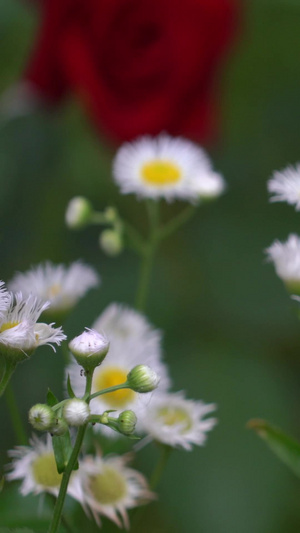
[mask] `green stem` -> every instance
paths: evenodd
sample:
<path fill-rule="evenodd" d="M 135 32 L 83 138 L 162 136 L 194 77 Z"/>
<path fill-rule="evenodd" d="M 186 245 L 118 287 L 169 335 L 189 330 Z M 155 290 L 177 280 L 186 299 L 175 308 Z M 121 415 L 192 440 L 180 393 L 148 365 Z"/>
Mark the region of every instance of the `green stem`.
<path fill-rule="evenodd" d="M 107 388 L 100 391 L 98 391 L 88 397 L 89 402 L 90 401 L 95 398 L 101 395 L 113 392 L 119 390 L 127 388 L 130 388 L 127 382 L 125 382 L 125 383 Z"/>
<path fill-rule="evenodd" d="M 169 458 L 171 452 L 173 448 L 167 445 L 163 444 L 161 444 L 161 451 L 160 456 L 152 474 L 150 480 L 150 487 L 153 491 L 156 488 L 160 480 Z"/>
<path fill-rule="evenodd" d="M 0 384 L 0 397 L 2 396 L 14 372 L 16 367 L 17 362 L 13 362 L 7 359 L 5 359 L 5 364 L 3 374 L 2 373 L 2 378 Z"/>
<path fill-rule="evenodd" d="M 163 226 L 160 229 L 160 239 L 164 239 L 168 237 L 176 231 L 183 225 L 188 222 L 189 219 L 195 214 L 197 210 L 195 206 L 188 206 L 183 210 L 176 216 Z"/>
<path fill-rule="evenodd" d="M 14 392 L 11 384 L 8 384 L 5 393 L 5 397 L 9 412 L 11 420 L 15 435 L 17 439 L 17 444 L 22 445 L 27 445 L 28 441 L 26 433 L 20 414 L 17 404 Z"/>
<path fill-rule="evenodd" d="M 88 423 L 79 428 L 73 450 L 68 463 L 64 472 L 58 496 L 54 510 L 51 524 L 48 533 L 56 533 L 58 529 L 61 519 L 62 512 L 69 482 L 71 474 L 74 469 L 77 462 L 78 458 L 82 445 Z M 87 403 L 89 403 L 90 396 L 92 385 L 93 372 L 87 372 L 86 375 L 86 383 L 85 396 L 87 396 Z"/>

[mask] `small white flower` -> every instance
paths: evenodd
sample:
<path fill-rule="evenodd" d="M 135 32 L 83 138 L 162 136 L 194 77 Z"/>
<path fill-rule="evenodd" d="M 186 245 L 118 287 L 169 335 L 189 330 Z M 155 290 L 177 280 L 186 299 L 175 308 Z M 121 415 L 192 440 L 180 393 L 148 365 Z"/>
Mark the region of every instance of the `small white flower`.
<path fill-rule="evenodd" d="M 137 471 L 127 467 L 128 457 L 112 456 L 103 458 L 99 456 L 95 457 L 90 456 L 86 456 L 80 465 L 80 468 L 73 484 L 72 491 L 72 496 L 80 502 L 87 513 L 90 510 L 98 525 L 101 525 L 100 515 L 106 516 L 120 527 L 124 527 L 129 530 L 129 521 L 127 511 L 128 510 L 153 499 L 154 495 L 149 489 L 146 481 L 143 475 Z"/>
<path fill-rule="evenodd" d="M 126 382 L 128 373 L 138 364 L 146 364 L 160 376 L 159 390 L 166 390 L 169 386 L 169 379 L 167 369 L 161 359 L 161 333 L 153 328 L 143 315 L 129 308 L 116 304 L 111 304 L 94 323 L 93 328 L 101 333 L 104 331 L 110 343 L 109 351 L 103 362 L 94 371 L 92 392 L 94 393 L 102 389 L 121 384 Z M 108 409 L 113 409 L 117 411 L 116 416 L 125 409 L 130 409 L 134 411 L 139 419 L 153 393 L 139 394 L 129 389 L 124 389 L 97 397 L 91 401 L 91 411 L 96 414 L 101 414 Z M 84 394 L 85 386 L 85 377 L 80 375 L 80 370 L 77 363 L 71 363 L 66 370 L 66 375 L 70 375 L 71 382 L 76 396 L 80 397 Z M 117 434 L 97 423 L 95 428 L 104 431 L 107 435 L 112 437 Z"/>
<path fill-rule="evenodd" d="M 294 166 L 289 166 L 284 169 L 280 171 L 275 171 L 272 178 L 268 182 L 268 191 L 275 194 L 270 199 L 271 202 L 277 202 L 281 201 L 286 202 L 291 205 L 295 205 L 296 210 L 299 211 L 300 209 L 300 162 Z"/>
<path fill-rule="evenodd" d="M 3 318 L 10 304 L 10 296 L 5 286 L 5 283 L 2 281 L 0 281 L 0 319 Z"/>
<path fill-rule="evenodd" d="M 8 285 L 13 292 L 22 291 L 24 296 L 32 294 L 44 301 L 50 301 L 50 312 L 63 312 L 67 311 L 73 307 L 81 297 L 83 297 L 88 290 L 98 285 L 99 278 L 94 269 L 78 261 L 73 263 L 68 267 L 61 264 L 55 265 L 50 262 L 39 265 L 24 273 L 17 273 Z"/>
<path fill-rule="evenodd" d="M 20 491 L 24 497 L 30 493 L 38 494 L 43 492 L 47 492 L 57 496 L 59 489 L 62 477 L 57 471 L 50 435 L 48 435 L 46 440 L 35 437 L 30 441 L 31 446 L 20 446 L 8 452 L 9 457 L 13 458 L 10 466 L 11 470 L 6 476 L 9 481 L 16 480 L 22 480 Z"/>
<path fill-rule="evenodd" d="M 85 198 L 80 196 L 76 196 L 69 203 L 66 210 L 65 219 L 67 226 L 73 229 L 78 229 L 84 227 L 89 223 L 93 209 L 91 203 Z"/>
<path fill-rule="evenodd" d="M 266 250 L 269 261 L 273 261 L 277 275 L 285 282 L 299 284 L 300 280 L 300 238 L 294 234 L 290 234 L 288 240 L 284 243 L 277 240 L 268 248 Z"/>
<path fill-rule="evenodd" d="M 151 400 L 147 410 L 143 416 L 142 423 L 144 431 L 154 439 L 170 446 L 182 448 L 186 450 L 191 450 L 193 444 L 200 445 L 204 445 L 207 437 L 207 433 L 216 425 L 216 418 L 204 418 L 217 408 L 214 404 L 206 404 L 201 401 L 186 400 L 182 392 L 173 394 L 155 394 Z"/>
<path fill-rule="evenodd" d="M 59 344 L 66 339 L 61 327 L 57 328 L 52 328 L 53 324 L 37 323 L 38 318 L 43 311 L 49 307 L 49 302 L 44 303 L 40 301 L 32 295 L 29 296 L 25 299 L 21 293 L 13 294 L 9 292 L 9 305 L 2 317 L 0 317 L 0 353 L 5 356 L 14 357 L 18 360 L 24 359 L 34 351 L 37 347 L 45 344 L 49 345 L 55 350 L 51 343 Z"/>
<path fill-rule="evenodd" d="M 179 137 L 172 137 L 166 134 L 161 134 L 157 137 L 143 136 L 132 142 L 124 144 L 118 151 L 114 160 L 113 171 L 115 180 L 120 187 L 123 194 L 134 193 L 139 197 L 156 199 L 162 197 L 169 201 L 178 198 L 194 202 L 203 197 L 214 197 L 223 192 L 224 186 L 223 178 L 213 172 L 209 158 L 205 151 L 189 140 Z"/>
<path fill-rule="evenodd" d="M 90 414 L 90 408 L 86 402 L 78 398 L 74 398 L 67 401 L 64 406 L 63 411 L 63 416 L 67 423 L 72 426 L 80 426 L 84 425 L 87 421 Z"/>
<path fill-rule="evenodd" d="M 74 338 L 69 344 L 69 349 L 79 364 L 87 370 L 94 368 L 102 362 L 106 355 L 109 349 L 109 342 L 105 335 L 101 334 L 94 330 L 88 328 L 80 335 Z"/>

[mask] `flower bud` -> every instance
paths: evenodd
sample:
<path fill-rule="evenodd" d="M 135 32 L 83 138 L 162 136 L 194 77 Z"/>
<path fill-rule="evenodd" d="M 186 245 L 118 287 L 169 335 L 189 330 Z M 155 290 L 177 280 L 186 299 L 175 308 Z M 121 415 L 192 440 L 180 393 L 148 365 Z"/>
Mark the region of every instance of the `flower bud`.
<path fill-rule="evenodd" d="M 76 196 L 69 203 L 66 210 L 65 217 L 65 221 L 68 227 L 72 229 L 79 229 L 85 227 L 90 221 L 93 210 L 91 203 L 85 198 L 80 196 Z"/>
<path fill-rule="evenodd" d="M 79 398 L 74 398 L 67 401 L 64 406 L 63 412 L 63 416 L 65 420 L 69 425 L 74 426 L 80 426 L 84 425 L 87 421 L 90 414 L 90 409 L 87 403 Z"/>
<path fill-rule="evenodd" d="M 79 365 L 83 367 L 86 371 L 91 370 L 100 365 L 104 359 L 109 349 L 109 342 L 105 335 L 99 333 L 94 330 L 85 328 L 87 329 L 80 335 L 74 338 L 69 344 L 69 348 Z"/>
<path fill-rule="evenodd" d="M 130 388 L 136 392 L 143 393 L 150 392 L 154 390 L 158 386 L 160 379 L 154 370 L 149 367 L 145 365 L 137 365 L 131 370 L 127 376 L 127 381 Z"/>
<path fill-rule="evenodd" d="M 55 421 L 54 425 L 49 430 L 52 435 L 57 436 L 61 436 L 65 434 L 68 430 L 68 425 L 66 421 L 62 418 L 57 418 Z"/>
<path fill-rule="evenodd" d="M 42 431 L 48 431 L 52 426 L 55 420 L 55 414 L 51 407 L 45 404 L 37 404 L 30 408 L 29 415 L 29 421 L 32 426 L 37 430 Z"/>
<path fill-rule="evenodd" d="M 130 410 L 126 410 L 121 413 L 120 414 L 117 421 L 118 423 L 118 427 L 119 431 L 125 435 L 129 435 L 133 433 L 137 422 L 137 418 L 134 412 Z"/>
<path fill-rule="evenodd" d="M 99 239 L 99 243 L 102 250 L 109 256 L 113 257 L 118 255 L 122 252 L 123 248 L 123 242 L 122 237 L 120 232 L 114 229 L 106 229 L 100 234 Z"/>

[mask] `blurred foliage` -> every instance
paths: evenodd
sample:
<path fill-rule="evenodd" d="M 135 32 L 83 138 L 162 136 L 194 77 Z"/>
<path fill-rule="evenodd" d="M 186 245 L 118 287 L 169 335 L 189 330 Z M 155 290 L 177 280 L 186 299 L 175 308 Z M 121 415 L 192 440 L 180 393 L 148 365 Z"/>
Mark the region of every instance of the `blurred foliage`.
<path fill-rule="evenodd" d="M 294 533 L 300 529 L 299 482 L 245 427 L 247 420 L 256 417 L 268 419 L 299 439 L 300 435 L 298 407 L 300 398 L 300 328 L 293 305 L 270 266 L 264 262 L 263 249 L 276 238 L 284 239 L 300 227 L 299 214 L 286 205 L 269 205 L 265 182 L 274 170 L 300 159 L 298 134 L 300 119 L 300 65 L 297 52 L 300 45 L 300 2 L 293 0 L 253 0 L 246 5 L 243 25 L 234 56 L 223 78 L 223 125 L 222 140 L 212 153 L 216 166 L 228 180 L 228 192 L 217 203 L 201 207 L 195 219 L 164 245 L 155 266 L 148 314 L 153 323 L 164 330 L 164 349 L 174 382 L 174 389 L 184 389 L 189 397 L 217 402 L 219 424 L 209 437 L 207 447 L 188 453 L 174 451 L 159 489 L 159 501 L 146 508 L 142 528 L 144 532 L 258 533 Z M 111 300 L 133 303 L 138 265 L 134 255 L 128 251 L 115 260 L 106 258 L 97 247 L 98 228 L 72 233 L 64 227 L 64 209 L 71 196 L 80 194 L 89 197 L 100 210 L 111 203 L 143 230 L 145 226 L 145 208 L 132 197 L 121 197 L 111 179 L 110 166 L 112 151 L 96 136 L 76 102 L 70 102 L 56 114 L 36 114 L 0 124 L 0 228 L 2 267 L 1 278 L 8 280 L 14 273 L 46 259 L 56 262 L 69 262 L 80 257 L 97 267 L 102 277 L 102 287 L 87 296 L 63 326 L 67 334 L 73 336 L 90 324 Z M 20 77 L 36 23 L 33 11 L 17 0 L 5 0 L 0 4 L 1 66 L 0 90 L 4 89 Z M 27 362 L 18 367 L 13 383 L 24 418 L 32 403 L 44 401 L 48 384 L 59 397 L 63 394 L 63 356 L 43 347 Z M 17 490 L 14 484 L 5 488 L 0 497 L 1 526 L 20 527 L 19 516 L 24 527 L 32 527 L 31 518 L 42 504 L 39 497 L 21 497 L 17 515 L 10 512 L 11 491 Z M 5 462 L 5 450 L 15 444 L 4 401 L 0 407 L 1 425 L 1 462 Z M 135 464 L 145 467 L 149 476 L 157 458 L 157 451 L 147 447 L 137 456 Z M 76 505 L 76 525 L 86 524 L 82 510 Z M 177 212 L 180 204 L 164 207 L 164 216 Z M 40 530 L 45 526 L 48 508 L 40 516 Z M 104 521 L 106 531 L 117 531 L 116 527 Z M 90 521 L 89 532 L 98 530 Z M 68 502 L 67 513 L 73 504 Z"/>

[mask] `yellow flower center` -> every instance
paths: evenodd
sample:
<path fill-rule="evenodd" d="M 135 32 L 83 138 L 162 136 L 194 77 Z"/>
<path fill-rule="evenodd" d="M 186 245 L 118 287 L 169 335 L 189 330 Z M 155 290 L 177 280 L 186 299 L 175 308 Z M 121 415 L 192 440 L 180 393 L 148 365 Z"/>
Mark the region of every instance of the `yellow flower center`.
<path fill-rule="evenodd" d="M 126 496 L 127 490 L 126 482 L 123 476 L 119 472 L 114 469 L 110 467 L 104 468 L 102 473 L 90 477 L 89 484 L 89 488 L 93 496 L 100 504 L 109 505 L 109 504 L 113 505 Z"/>
<path fill-rule="evenodd" d="M 0 333 L 1 333 L 6 330 L 13 328 L 19 324 L 19 322 L 7 322 L 3 324 L 0 327 Z"/>
<path fill-rule="evenodd" d="M 182 176 L 180 167 L 171 162 L 167 160 L 154 160 L 145 164 L 144 164 L 141 170 L 142 179 L 149 185 L 158 186 L 172 185 L 177 183 L 181 178 Z"/>
<path fill-rule="evenodd" d="M 106 367 L 104 370 L 100 371 L 95 375 L 94 379 L 93 388 L 93 392 L 99 391 L 103 389 L 111 387 L 124 383 L 126 380 L 128 371 L 126 372 L 118 367 Z M 135 394 L 133 390 L 127 389 L 122 389 L 104 395 L 100 397 L 107 405 L 113 408 L 121 408 L 133 401 Z"/>
<path fill-rule="evenodd" d="M 47 293 L 47 297 L 50 299 L 55 298 L 61 292 L 61 288 L 60 284 L 54 284 L 48 289 Z"/>
<path fill-rule="evenodd" d="M 191 425 L 191 420 L 187 413 L 182 409 L 174 407 L 165 407 L 160 409 L 158 413 L 160 417 L 165 425 L 169 426 L 182 425 L 182 433 L 190 429 Z"/>
<path fill-rule="evenodd" d="M 51 452 L 44 454 L 40 456 L 33 462 L 32 467 L 32 472 L 36 483 L 46 488 L 59 487 L 61 482 L 62 474 L 58 474 L 54 454 Z"/>

